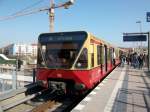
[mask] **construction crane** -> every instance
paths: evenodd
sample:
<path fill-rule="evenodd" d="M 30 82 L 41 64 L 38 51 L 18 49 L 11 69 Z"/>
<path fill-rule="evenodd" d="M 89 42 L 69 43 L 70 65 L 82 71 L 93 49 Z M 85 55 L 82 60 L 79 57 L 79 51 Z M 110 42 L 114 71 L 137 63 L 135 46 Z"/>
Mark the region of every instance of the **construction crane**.
<path fill-rule="evenodd" d="M 55 14 L 54 10 L 57 8 L 62 8 L 62 7 L 66 9 L 67 9 L 72 5 L 74 4 L 75 0 L 70 0 L 66 2 L 57 4 L 54 3 L 54 0 L 50 0 L 50 7 L 47 7 L 35 9 L 26 11 L 20 11 L 9 16 L 4 17 L 0 17 L 0 21 L 8 20 L 13 19 L 17 17 L 28 15 L 37 13 L 45 11 L 48 11 L 49 15 L 50 27 L 50 32 L 54 32 L 54 18 Z"/>
<path fill-rule="evenodd" d="M 50 4 L 49 13 L 50 27 L 50 32 L 54 32 L 54 17 L 55 15 L 54 10 L 55 8 L 59 8 L 64 7 L 66 9 L 68 9 L 70 5 L 73 5 L 75 0 L 69 0 L 68 2 L 57 4 L 59 5 L 55 5 L 54 0 L 50 0 Z"/>

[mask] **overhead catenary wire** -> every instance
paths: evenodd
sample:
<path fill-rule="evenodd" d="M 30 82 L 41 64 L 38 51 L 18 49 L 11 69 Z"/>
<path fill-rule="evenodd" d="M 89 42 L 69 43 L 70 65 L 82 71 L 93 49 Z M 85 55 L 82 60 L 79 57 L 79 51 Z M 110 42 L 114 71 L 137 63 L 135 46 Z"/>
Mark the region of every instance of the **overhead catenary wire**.
<path fill-rule="evenodd" d="M 17 18 L 18 17 L 24 16 L 27 15 L 33 14 L 44 11 L 48 11 L 50 9 L 46 7 L 42 8 L 40 8 L 32 10 L 31 10 L 24 12 L 13 15 L 8 16 L 0 18 L 0 21 L 4 21 Z"/>
<path fill-rule="evenodd" d="M 71 1 L 65 2 L 66 3 L 61 3 L 57 5 L 56 4 L 51 6 L 52 7 L 46 7 L 42 8 L 34 9 L 31 10 L 31 8 L 39 4 L 45 0 L 41 0 L 23 9 L 12 14 L 8 16 L 0 17 L 0 21 L 4 21 L 17 18 L 18 17 L 32 14 L 37 13 L 43 11 L 48 11 L 49 14 L 51 10 L 52 9 L 59 8 L 63 7 L 67 9 L 68 9 L 69 6 L 73 4 Z"/>
<path fill-rule="evenodd" d="M 15 19 L 17 17 L 28 15 L 36 13 L 43 11 L 49 10 L 49 8 L 47 7 L 45 7 L 33 9 L 32 8 L 38 5 L 43 2 L 43 0 L 39 0 L 39 1 L 22 9 L 21 10 L 14 13 L 8 16 L 0 17 L 0 21 L 4 21 L 12 19 Z"/>
<path fill-rule="evenodd" d="M 43 0 L 39 0 L 39 1 L 31 5 L 26 7 L 19 11 L 12 14 L 12 15 L 16 15 L 17 14 L 22 13 L 22 12 L 32 8 L 37 5 L 41 3 L 42 1 L 43 3 Z"/>

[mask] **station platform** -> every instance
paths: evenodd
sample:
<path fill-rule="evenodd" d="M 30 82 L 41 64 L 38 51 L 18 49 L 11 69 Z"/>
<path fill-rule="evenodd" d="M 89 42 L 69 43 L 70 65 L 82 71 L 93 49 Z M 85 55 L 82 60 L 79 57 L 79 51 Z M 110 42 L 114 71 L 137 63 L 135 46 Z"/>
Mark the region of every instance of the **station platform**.
<path fill-rule="evenodd" d="M 136 69 L 133 68 L 128 65 L 123 66 L 125 67 L 116 67 L 98 86 L 84 99 L 70 112 L 150 112 L 150 72 L 148 72 L 147 68 L 143 68 L 142 70 Z"/>

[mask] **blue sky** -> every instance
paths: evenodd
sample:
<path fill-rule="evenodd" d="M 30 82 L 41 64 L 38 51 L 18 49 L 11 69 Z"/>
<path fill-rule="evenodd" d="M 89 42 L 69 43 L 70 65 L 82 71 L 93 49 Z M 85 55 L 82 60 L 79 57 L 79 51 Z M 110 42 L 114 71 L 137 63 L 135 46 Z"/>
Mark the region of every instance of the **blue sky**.
<path fill-rule="evenodd" d="M 55 10 L 55 31 L 64 31 L 85 30 L 92 33 L 96 36 L 101 38 L 115 45 L 120 46 L 126 46 L 131 45 L 128 43 L 122 43 L 122 32 L 139 32 L 140 28 L 136 21 L 142 21 L 142 31 L 150 31 L 150 23 L 146 23 L 146 12 L 150 12 L 150 0 L 76 0 L 75 4 L 68 9 L 67 10 L 62 8 Z M 49 23 L 48 16 L 47 12 L 40 12 L 32 15 L 24 16 L 9 20 L 5 21 L 0 21 L 0 47 L 4 46 L 11 43 L 36 43 L 38 38 L 38 34 L 45 32 L 49 32 Z M 41 0 L 0 0 L 0 18 L 10 15 L 27 7 Z M 49 0 L 43 0 L 42 2 L 32 8 L 49 7 Z M 56 4 L 67 1 L 68 0 L 55 0 Z"/>

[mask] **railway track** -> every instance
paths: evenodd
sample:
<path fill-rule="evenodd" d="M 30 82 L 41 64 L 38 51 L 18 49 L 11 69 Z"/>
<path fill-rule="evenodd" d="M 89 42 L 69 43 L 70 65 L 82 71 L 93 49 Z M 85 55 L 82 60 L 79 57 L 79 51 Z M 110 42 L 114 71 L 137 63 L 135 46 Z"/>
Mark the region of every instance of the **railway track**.
<path fill-rule="evenodd" d="M 68 112 L 72 110 L 81 100 L 93 90 L 96 86 L 92 89 L 82 96 L 81 97 L 77 96 L 73 96 L 72 98 L 71 96 L 56 94 L 59 92 L 55 90 L 46 89 L 42 87 L 40 83 L 35 83 L 33 84 L 27 85 L 27 86 L 18 90 L 13 91 L 4 95 L 0 96 L 0 111 L 1 112 L 1 110 L 7 112 Z M 99 84 L 98 82 L 97 86 Z"/>
<path fill-rule="evenodd" d="M 45 89 L 41 87 L 39 81 L 38 83 L 34 83 L 26 86 L 22 88 L 16 90 L 10 91 L 6 93 L 0 95 L 0 111 L 5 111 L 10 109 L 29 100 L 32 99 L 38 95 L 42 94 L 40 93 Z"/>
<path fill-rule="evenodd" d="M 18 102 L 18 105 L 14 105 L 10 108 L 9 108 L 6 109 L 3 105 L 3 109 L 6 111 L 4 112 L 61 112 L 65 110 L 67 110 L 68 107 L 72 104 L 73 104 L 73 101 L 70 99 L 63 96 L 59 96 L 55 94 L 55 92 L 52 94 L 51 92 L 50 94 L 42 93 L 39 95 L 38 95 L 35 97 L 25 101 L 26 102 Z M 27 99 L 27 98 L 28 97 L 24 98 Z M 8 105 L 6 105 L 7 107 L 8 107 Z M 11 106 L 9 104 L 9 106 L 9 107 Z"/>
<path fill-rule="evenodd" d="M 81 102 L 81 98 L 77 97 L 71 98 L 73 97 L 61 96 L 57 96 L 56 98 L 52 100 L 48 100 L 42 104 L 40 105 L 39 105 L 30 111 L 33 112 L 70 112 L 70 109 L 71 111 L 73 107 L 78 103 L 79 103 L 80 100 Z"/>
<path fill-rule="evenodd" d="M 47 101 L 49 96 L 49 98 L 51 98 L 53 97 L 49 95 L 53 95 L 52 94 L 50 90 L 45 90 L 41 92 L 38 92 L 39 94 L 35 96 L 34 97 L 29 99 L 24 102 L 18 103 L 18 105 L 13 106 L 13 107 L 6 110 L 4 111 L 9 112 L 44 112 L 44 110 L 42 109 L 46 108 L 48 102 L 51 106 L 51 107 L 53 106 L 55 102 L 49 99 L 49 101 Z M 26 100 L 28 96 L 26 96 L 25 98 Z"/>
<path fill-rule="evenodd" d="M 51 90 L 43 88 L 38 84 L 31 84 L 26 87 L 13 91 L 10 92 L 0 96 L 0 112 L 2 111 L 9 112 L 46 112 L 44 111 L 53 112 L 61 112 L 68 108 L 74 101 L 75 103 L 75 99 L 68 98 L 68 96 L 62 95 L 57 94 L 58 92 L 54 90 Z"/>

